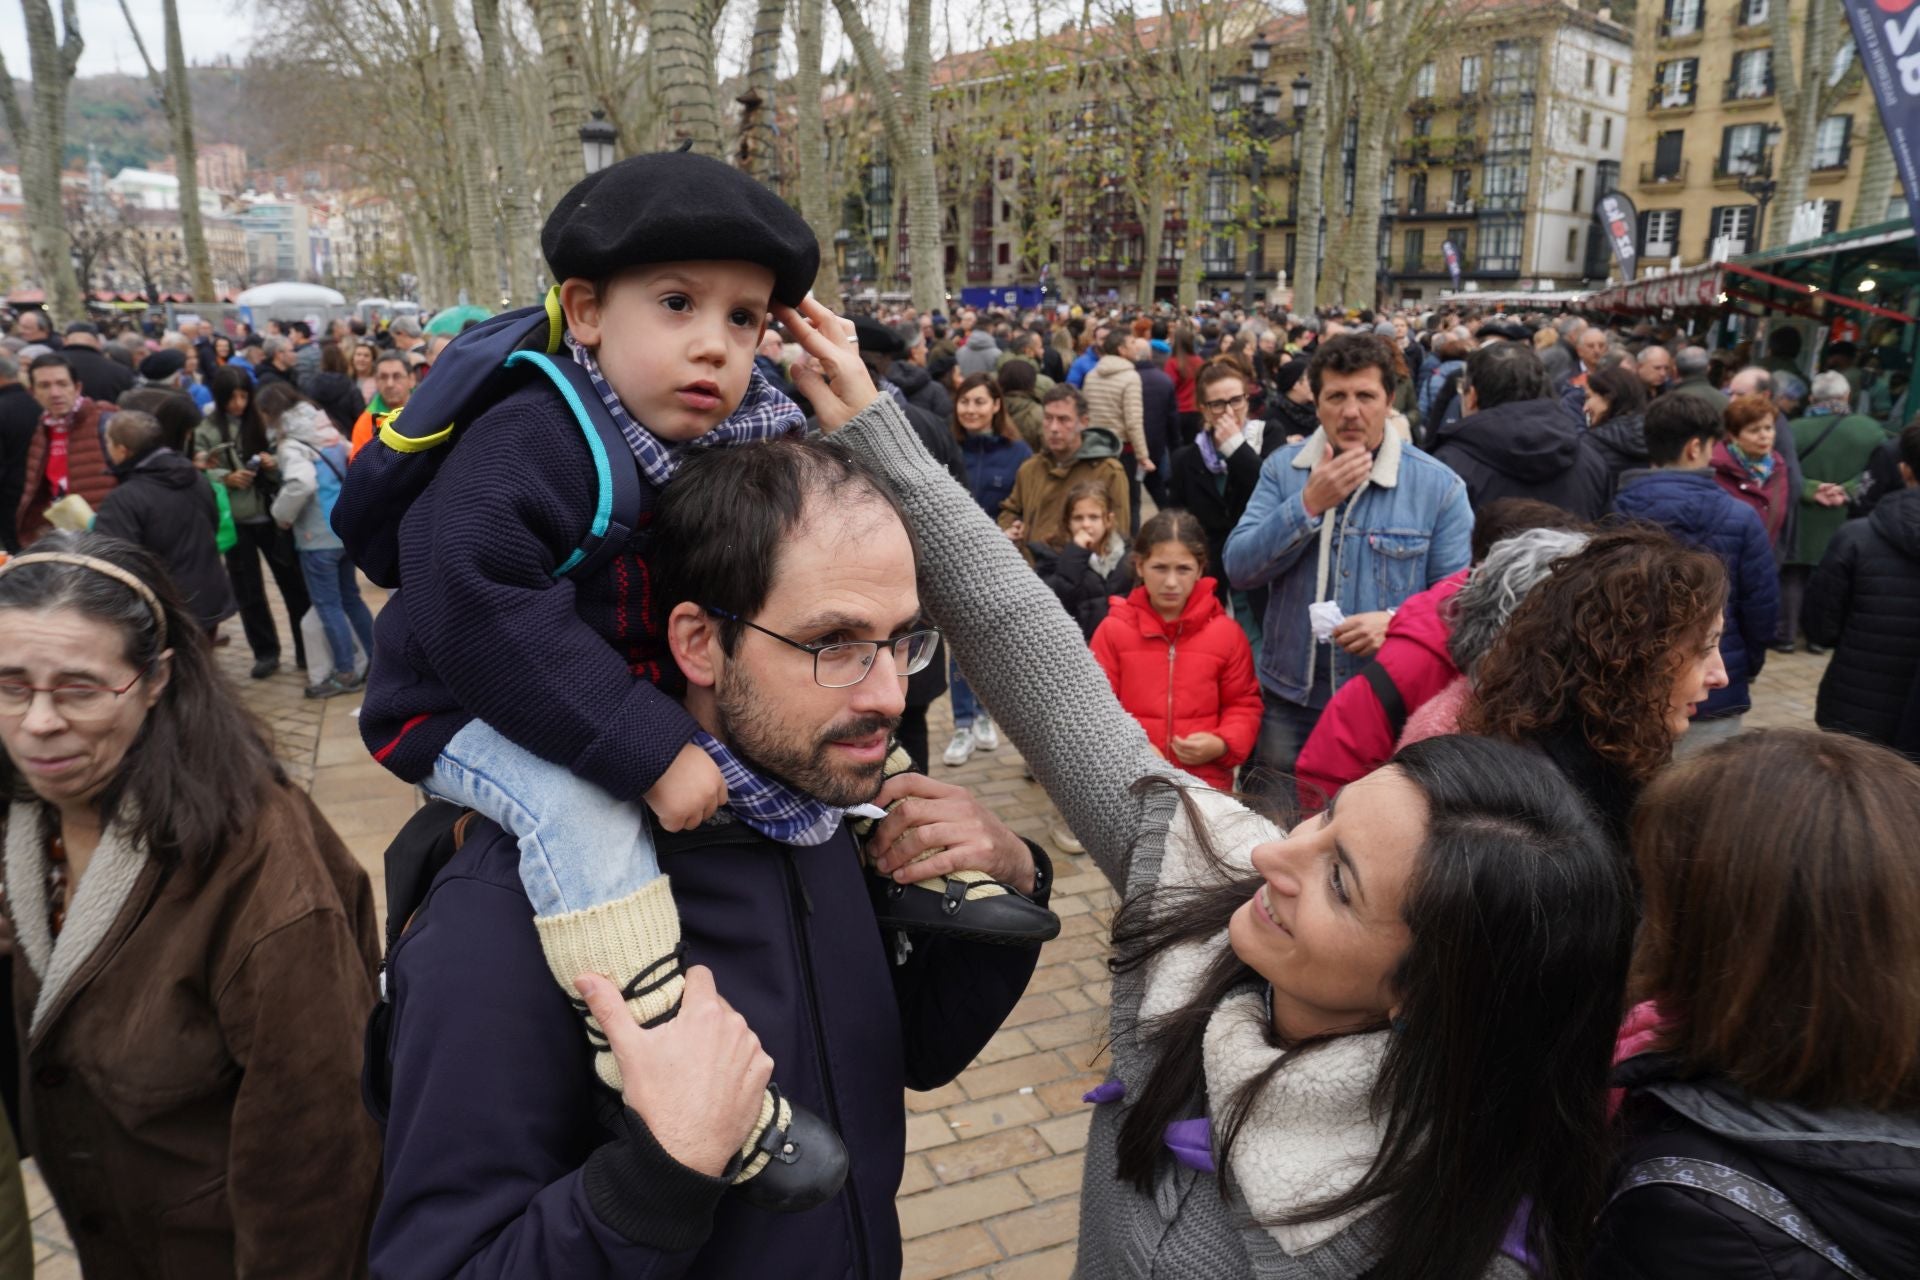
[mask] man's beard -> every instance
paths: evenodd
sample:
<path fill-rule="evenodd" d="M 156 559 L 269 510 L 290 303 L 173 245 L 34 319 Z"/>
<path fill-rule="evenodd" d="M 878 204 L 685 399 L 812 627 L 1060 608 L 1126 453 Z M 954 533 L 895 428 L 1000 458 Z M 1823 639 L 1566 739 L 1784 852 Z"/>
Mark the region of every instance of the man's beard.
<path fill-rule="evenodd" d="M 740 664 L 728 663 L 715 689 L 716 708 L 723 739 L 742 759 L 759 772 L 778 779 L 822 803 L 842 807 L 871 802 L 884 782 L 885 761 L 834 766 L 830 743 L 897 729 L 898 717 L 863 716 L 837 722 L 810 739 L 780 722 Z"/>

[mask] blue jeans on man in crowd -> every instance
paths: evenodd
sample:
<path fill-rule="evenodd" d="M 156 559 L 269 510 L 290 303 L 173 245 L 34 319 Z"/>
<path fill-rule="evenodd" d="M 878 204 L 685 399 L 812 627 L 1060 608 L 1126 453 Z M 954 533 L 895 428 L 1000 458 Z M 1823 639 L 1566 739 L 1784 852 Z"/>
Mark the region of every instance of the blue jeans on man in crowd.
<path fill-rule="evenodd" d="M 949 692 L 955 731 L 971 726 L 981 713 L 979 702 L 956 662 L 949 658 Z"/>
<path fill-rule="evenodd" d="M 476 811 L 502 827 L 518 842 L 520 878 L 538 917 L 552 917 L 625 898 L 661 874 L 642 804 L 621 800 L 515 744 L 477 718 L 453 735 L 423 786 L 433 796 Z"/>
<path fill-rule="evenodd" d="M 318 611 L 333 655 L 333 669 L 336 674 L 350 677 L 355 669 L 355 636 L 370 656 L 373 651 L 373 618 L 359 592 L 354 565 L 342 548 L 299 551 L 299 561 L 313 608 Z"/>

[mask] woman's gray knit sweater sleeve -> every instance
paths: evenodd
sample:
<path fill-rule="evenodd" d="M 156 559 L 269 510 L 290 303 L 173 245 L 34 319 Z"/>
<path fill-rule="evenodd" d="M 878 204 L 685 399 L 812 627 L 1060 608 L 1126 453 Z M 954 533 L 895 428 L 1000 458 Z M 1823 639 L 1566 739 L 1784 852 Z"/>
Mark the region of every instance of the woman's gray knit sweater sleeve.
<path fill-rule="evenodd" d="M 1129 788 L 1146 774 L 1170 772 L 1132 716 L 1121 707 L 1073 621 L 999 528 L 926 452 L 890 398 L 883 396 L 832 437 L 872 463 L 895 487 L 919 537 L 922 605 L 947 638 L 979 699 L 1011 738 L 1072 829 L 1116 887 L 1124 888 L 1126 861 L 1140 826 L 1141 804 Z"/>

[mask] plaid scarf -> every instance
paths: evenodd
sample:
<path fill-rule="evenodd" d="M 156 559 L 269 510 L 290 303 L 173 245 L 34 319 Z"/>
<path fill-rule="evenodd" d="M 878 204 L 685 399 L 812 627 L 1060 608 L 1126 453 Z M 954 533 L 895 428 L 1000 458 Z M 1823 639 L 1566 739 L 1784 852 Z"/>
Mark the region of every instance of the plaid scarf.
<path fill-rule="evenodd" d="M 717 447 L 800 434 L 805 422 L 796 405 L 777 390 L 755 368 L 739 408 L 710 432 L 692 441 L 675 444 L 666 443 L 633 419 L 604 377 L 592 353 L 568 336 L 566 340 L 574 360 L 585 370 L 648 480 L 661 489 L 671 482 L 686 452 L 692 448 Z M 813 847 L 827 841 L 837 832 L 848 810 L 826 804 L 751 769 L 731 750 L 703 731 L 694 739 L 720 769 L 728 789 L 728 808 L 741 822 L 778 843 Z"/>
<path fill-rule="evenodd" d="M 587 373 L 609 413 L 626 440 L 648 481 L 662 489 L 671 481 L 685 452 L 697 448 L 715 447 L 802 434 L 805 421 L 797 406 L 769 383 L 757 368 L 752 371 L 745 395 L 734 412 L 706 434 L 688 442 L 666 443 L 632 418 L 602 374 L 593 353 L 569 336 L 565 340 L 574 359 Z"/>

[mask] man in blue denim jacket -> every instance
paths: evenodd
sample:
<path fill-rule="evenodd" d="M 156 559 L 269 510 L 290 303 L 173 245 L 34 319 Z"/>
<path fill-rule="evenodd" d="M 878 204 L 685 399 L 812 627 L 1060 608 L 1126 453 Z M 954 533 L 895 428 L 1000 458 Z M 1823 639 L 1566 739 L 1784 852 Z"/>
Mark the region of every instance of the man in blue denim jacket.
<path fill-rule="evenodd" d="M 1386 423 L 1397 381 L 1392 347 L 1372 334 L 1349 334 L 1321 343 L 1308 369 L 1322 428 L 1304 442 L 1277 450 L 1264 462 L 1254 496 L 1223 548 L 1224 569 L 1236 589 L 1271 585 L 1258 671 L 1267 710 L 1253 764 L 1278 774 L 1290 773 L 1299 751 L 1337 685 L 1357 675 L 1380 646 L 1389 618 L 1402 601 L 1469 564 L 1473 517 L 1463 481 L 1447 467 L 1387 430 Z M 1345 617 L 1328 644 L 1314 641 L 1308 607 L 1318 601 L 1336 601 Z"/>

